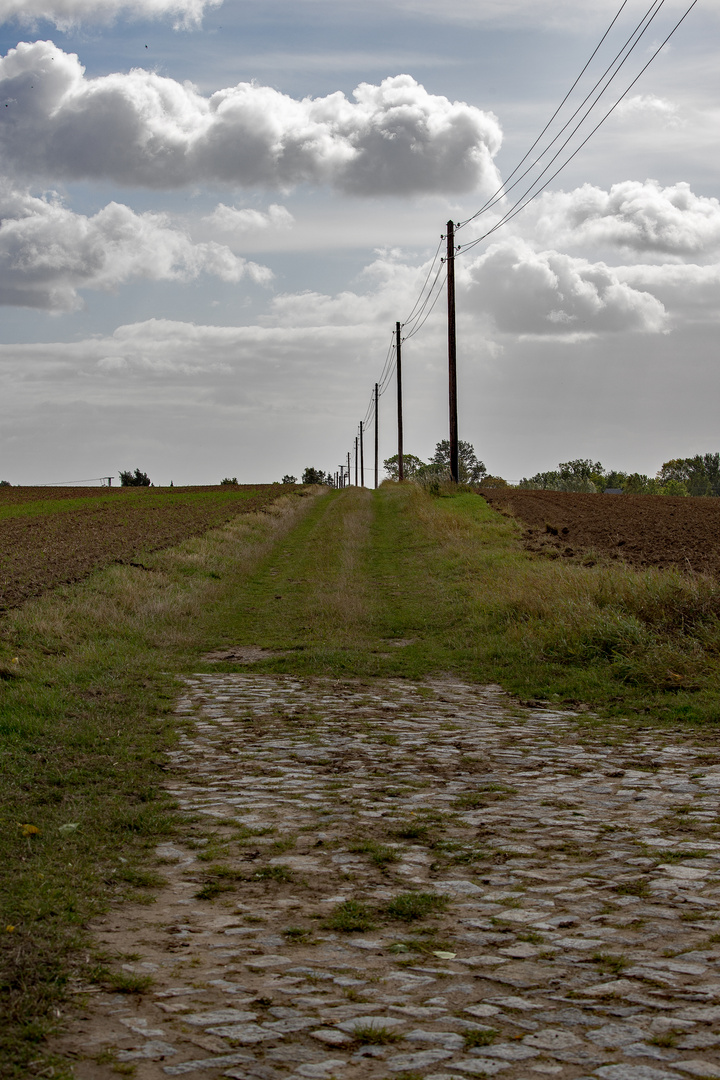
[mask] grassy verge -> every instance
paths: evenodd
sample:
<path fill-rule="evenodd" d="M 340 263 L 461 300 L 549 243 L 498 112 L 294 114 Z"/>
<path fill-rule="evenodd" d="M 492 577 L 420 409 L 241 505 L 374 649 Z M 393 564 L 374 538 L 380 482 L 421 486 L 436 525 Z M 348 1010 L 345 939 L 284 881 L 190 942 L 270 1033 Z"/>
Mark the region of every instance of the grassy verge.
<path fill-rule="evenodd" d="M 142 567 L 118 565 L 29 603 L 5 617 L 0 625 L 0 938 L 0 1075 L 25 1077 L 42 1068 L 41 1040 L 63 1014 L 69 981 L 84 983 L 98 977 L 114 985 L 118 977 L 101 971 L 102 959 L 88 950 L 84 927 L 89 917 L 123 897 L 142 898 L 160 879 L 146 868 L 149 848 L 175 828 L 174 808 L 163 788 L 164 749 L 173 742 L 177 725 L 167 719 L 178 690 L 173 672 L 194 667 L 201 650 L 215 642 L 211 614 L 301 517 L 311 500 L 292 496 L 177 547 L 145 556 Z"/>
<path fill-rule="evenodd" d="M 720 718 L 720 585 L 672 570 L 635 570 L 614 562 L 590 567 L 547 560 L 523 551 L 515 524 L 492 510 L 481 498 L 467 492 L 436 499 L 415 488 L 387 486 L 374 493 L 351 490 L 317 508 L 247 584 L 232 609 L 218 614 L 229 641 L 277 649 L 283 654 L 263 665 L 264 669 L 301 674 L 421 677 L 445 672 L 484 682 L 497 682 L 523 698 L 587 704 L 611 714 L 655 721 L 710 723 Z"/>

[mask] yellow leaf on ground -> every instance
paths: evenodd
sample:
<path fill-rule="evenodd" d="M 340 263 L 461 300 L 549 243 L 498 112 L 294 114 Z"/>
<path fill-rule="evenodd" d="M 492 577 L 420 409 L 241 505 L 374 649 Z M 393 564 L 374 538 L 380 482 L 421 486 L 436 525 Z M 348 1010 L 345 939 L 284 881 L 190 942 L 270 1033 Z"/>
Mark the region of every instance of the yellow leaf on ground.
<path fill-rule="evenodd" d="M 32 835 L 39 834 L 40 830 L 35 826 L 31 824 L 21 824 L 22 831 L 22 835 L 28 837 Z"/>

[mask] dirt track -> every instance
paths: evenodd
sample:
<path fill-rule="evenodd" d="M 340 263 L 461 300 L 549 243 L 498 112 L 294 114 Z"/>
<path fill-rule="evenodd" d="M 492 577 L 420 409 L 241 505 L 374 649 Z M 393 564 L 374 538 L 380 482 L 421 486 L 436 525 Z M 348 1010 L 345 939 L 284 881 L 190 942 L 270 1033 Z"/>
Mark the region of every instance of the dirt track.
<path fill-rule="evenodd" d="M 141 552 L 168 547 L 220 525 L 239 514 L 257 510 L 292 488 L 275 485 L 257 485 L 250 487 L 205 489 L 189 488 L 160 491 L 156 489 L 127 489 L 111 492 L 107 489 L 3 489 L 0 493 L 0 506 L 60 499 L 84 499 L 87 504 L 80 509 L 32 514 L 0 520 L 0 611 L 11 608 L 54 587 L 82 579 L 94 570 L 115 562 L 133 559 Z"/>
<path fill-rule="evenodd" d="M 572 557 L 589 551 L 624 560 L 636 566 L 674 566 L 720 576 L 720 499 L 635 495 L 614 496 L 528 490 L 495 491 L 488 489 L 481 492 L 494 509 L 515 517 L 526 525 L 524 539 L 529 550 L 556 552 L 561 556 Z"/>

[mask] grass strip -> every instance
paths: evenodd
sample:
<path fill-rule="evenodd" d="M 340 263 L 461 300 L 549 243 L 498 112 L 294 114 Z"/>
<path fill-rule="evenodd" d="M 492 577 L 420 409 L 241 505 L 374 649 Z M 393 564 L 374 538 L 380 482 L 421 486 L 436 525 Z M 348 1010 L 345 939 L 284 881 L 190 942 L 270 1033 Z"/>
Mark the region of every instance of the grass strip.
<path fill-rule="evenodd" d="M 349 489 L 319 506 L 241 591 L 233 608 L 221 615 L 226 634 L 238 644 L 255 644 L 281 652 L 258 669 L 301 675 L 422 678 L 450 673 L 477 682 L 499 684 L 524 700 L 543 700 L 559 706 L 587 705 L 632 723 L 714 724 L 720 714 L 720 585 L 712 579 L 668 569 L 638 570 L 616 562 L 586 566 L 545 559 L 522 549 L 519 526 L 492 510 L 482 498 L 468 491 L 434 498 L 413 485 L 387 485 L 374 492 Z"/>
<path fill-rule="evenodd" d="M 0 820 L 0 858 L 4 871 L 0 884 L 0 1076 L 25 1077 L 43 1067 L 42 1040 L 66 1012 L 67 992 L 100 977 L 108 959 L 89 949 L 86 925 L 91 917 L 124 898 L 147 899 L 160 880 L 152 865 L 154 845 L 177 828 L 178 815 L 163 786 L 164 750 L 176 740 L 178 722 L 169 718 L 179 688 L 173 672 L 195 669 L 199 653 L 217 643 L 212 615 L 301 517 L 313 500 L 289 495 L 257 513 L 237 517 L 223 527 L 171 549 L 144 555 L 143 568 L 120 564 L 94 574 L 85 581 L 44 596 L 7 615 L 0 624 Z"/>

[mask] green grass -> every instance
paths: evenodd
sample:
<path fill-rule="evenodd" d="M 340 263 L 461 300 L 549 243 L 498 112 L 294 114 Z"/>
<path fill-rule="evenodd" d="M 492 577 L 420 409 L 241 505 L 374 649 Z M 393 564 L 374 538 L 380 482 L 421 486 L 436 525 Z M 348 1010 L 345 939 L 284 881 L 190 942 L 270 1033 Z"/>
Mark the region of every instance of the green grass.
<path fill-rule="evenodd" d="M 371 908 L 360 902 L 348 899 L 337 906 L 324 923 L 326 928 L 345 933 L 366 932 L 374 929 L 376 924 L 374 914 Z"/>
<path fill-rule="evenodd" d="M 409 892 L 400 894 L 387 904 L 384 910 L 386 915 L 391 919 L 410 922 L 422 919 L 433 913 L 444 911 L 449 903 L 449 898 L 443 895 L 423 892 Z"/>
<path fill-rule="evenodd" d="M 356 841 L 349 844 L 348 850 L 353 853 L 360 853 L 367 854 L 372 862 L 381 868 L 400 860 L 400 855 L 396 849 L 387 845 L 384 845 L 376 841 Z"/>
<path fill-rule="evenodd" d="M 473 681 L 499 683 L 522 699 L 544 699 L 559 706 L 585 703 L 609 718 L 620 715 L 627 723 L 713 724 L 720 712 L 720 584 L 673 570 L 637 570 L 615 562 L 590 566 L 543 559 L 522 549 L 520 526 L 494 512 L 481 497 L 467 491 L 434 499 L 411 485 L 400 488 L 390 485 L 373 492 L 351 489 L 319 501 L 297 530 L 241 591 L 241 603 L 221 615 L 235 642 L 283 650 L 287 655 L 264 662 L 261 670 L 306 675 L 422 678 L 435 673 L 452 673 Z M 387 642 L 401 637 L 411 643 L 401 649 L 387 649 Z"/>
<path fill-rule="evenodd" d="M 20 658 L 12 678 L 0 680 L 0 909 L 0 1075 L 24 1079 L 28 1074 L 27 1061 L 43 1059 L 42 1039 L 54 1029 L 56 1009 L 67 993 L 68 981 L 91 982 L 99 965 L 84 931 L 89 919 L 126 898 L 141 899 L 161 883 L 152 851 L 162 837 L 173 835 L 180 819 L 164 785 L 165 749 L 174 745 L 179 724 L 170 718 L 179 687 L 174 672 L 195 669 L 198 655 L 219 643 L 212 610 L 256 567 L 311 500 L 292 497 L 268 512 L 241 516 L 221 528 L 169 550 L 144 557 L 153 574 L 125 564 L 110 567 L 73 586 L 60 589 L 5 615 L 0 623 L 0 659 Z M 188 567 L 200 567 L 219 574 L 187 574 Z M 223 880 L 214 874 L 208 888 Z"/>

